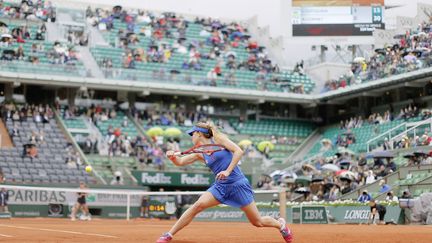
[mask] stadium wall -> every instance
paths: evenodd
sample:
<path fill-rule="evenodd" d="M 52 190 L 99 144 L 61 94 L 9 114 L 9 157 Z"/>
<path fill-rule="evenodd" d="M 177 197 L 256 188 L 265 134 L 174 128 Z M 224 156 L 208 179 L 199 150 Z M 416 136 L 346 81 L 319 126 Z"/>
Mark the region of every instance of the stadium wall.
<path fill-rule="evenodd" d="M 303 206 L 298 206 L 294 207 L 287 207 L 287 222 L 298 224 L 324 224 L 331 223 L 354 224 L 367 223 L 369 216 L 370 210 L 369 206 Z M 241 210 L 229 207 L 216 207 L 214 208 L 208 209 L 197 215 L 196 219 L 202 221 L 247 221 L 247 218 Z M 385 221 L 394 221 L 400 224 L 404 224 L 404 219 L 402 211 L 399 206 L 387 206 L 387 212 L 385 217 Z M 260 212 L 262 216 L 268 216 L 275 217 L 279 214 L 278 207 L 262 207 L 258 206 Z"/>

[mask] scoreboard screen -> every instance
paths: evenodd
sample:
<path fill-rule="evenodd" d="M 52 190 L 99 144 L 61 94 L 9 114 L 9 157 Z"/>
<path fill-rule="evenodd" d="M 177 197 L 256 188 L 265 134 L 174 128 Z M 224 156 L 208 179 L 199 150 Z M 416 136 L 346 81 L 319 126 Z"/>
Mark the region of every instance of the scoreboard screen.
<path fill-rule="evenodd" d="M 384 8 L 385 10 L 384 0 L 296 0 L 292 0 L 292 24 L 293 36 L 371 36 L 374 29 L 384 29 Z"/>
<path fill-rule="evenodd" d="M 175 197 L 173 196 L 150 196 L 148 203 L 149 214 L 151 217 L 158 218 L 166 218 L 172 215 L 176 212 Z"/>

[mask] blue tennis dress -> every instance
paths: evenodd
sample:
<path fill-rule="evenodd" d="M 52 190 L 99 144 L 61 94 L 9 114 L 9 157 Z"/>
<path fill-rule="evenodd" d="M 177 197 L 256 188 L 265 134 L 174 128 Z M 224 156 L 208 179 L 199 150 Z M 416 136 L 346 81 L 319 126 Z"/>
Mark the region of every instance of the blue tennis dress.
<path fill-rule="evenodd" d="M 238 166 L 236 166 L 229 176 L 224 180 L 216 180 L 212 186 L 208 190 L 220 203 L 239 208 L 249 205 L 254 199 L 253 191 L 251 186 L 248 180 L 242 172 Z M 210 155 L 203 154 L 206 164 L 212 171 L 216 175 L 220 172 L 226 170 L 231 162 L 233 155 L 231 151 L 226 149 L 214 153 Z"/>

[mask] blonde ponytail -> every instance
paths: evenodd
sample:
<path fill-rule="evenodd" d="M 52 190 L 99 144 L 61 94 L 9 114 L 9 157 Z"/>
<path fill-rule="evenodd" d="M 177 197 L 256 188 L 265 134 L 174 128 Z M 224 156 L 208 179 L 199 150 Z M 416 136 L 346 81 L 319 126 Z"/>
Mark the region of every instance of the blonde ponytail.
<path fill-rule="evenodd" d="M 207 138 L 215 137 L 213 138 L 219 141 L 220 141 L 221 138 L 226 136 L 224 133 L 220 132 L 216 125 L 212 122 L 210 121 L 206 121 L 208 122 L 198 122 L 196 126 L 204 128 L 209 130 L 209 137 Z"/>

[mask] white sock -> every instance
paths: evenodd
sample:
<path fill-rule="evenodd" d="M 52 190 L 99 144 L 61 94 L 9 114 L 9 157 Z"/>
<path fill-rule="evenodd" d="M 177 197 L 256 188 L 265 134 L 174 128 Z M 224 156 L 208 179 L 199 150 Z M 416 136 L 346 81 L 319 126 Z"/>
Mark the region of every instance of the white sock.
<path fill-rule="evenodd" d="M 285 223 L 283 223 L 280 219 L 279 221 L 281 224 L 280 231 L 282 231 L 285 227 Z"/>

